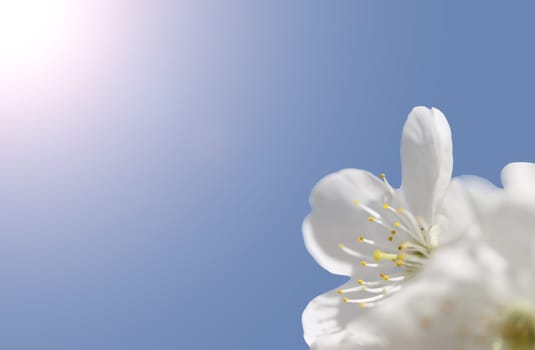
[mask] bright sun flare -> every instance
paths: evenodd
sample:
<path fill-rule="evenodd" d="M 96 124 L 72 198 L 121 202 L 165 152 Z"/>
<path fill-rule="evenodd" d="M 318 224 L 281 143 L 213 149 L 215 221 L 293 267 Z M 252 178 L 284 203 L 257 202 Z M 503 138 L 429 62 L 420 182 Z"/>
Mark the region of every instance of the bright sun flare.
<path fill-rule="evenodd" d="M 2 56 L 4 63 L 14 63 L 14 61 L 30 61 L 45 57 L 52 51 L 56 49 L 64 36 L 62 32 L 66 30 L 65 26 L 68 22 L 66 10 L 62 5 L 62 1 L 34 0 L 1 0 L 0 5 L 0 55 Z"/>
<path fill-rule="evenodd" d="M 66 88 L 66 81 L 74 79 L 80 74 L 86 71 L 84 58 L 94 42 L 92 35 L 96 17 L 93 2 L 89 2 L 73 0 L 0 0 L 0 94 L 14 98 L 27 98 L 34 99 L 40 96 L 45 98 L 44 94 Z"/>

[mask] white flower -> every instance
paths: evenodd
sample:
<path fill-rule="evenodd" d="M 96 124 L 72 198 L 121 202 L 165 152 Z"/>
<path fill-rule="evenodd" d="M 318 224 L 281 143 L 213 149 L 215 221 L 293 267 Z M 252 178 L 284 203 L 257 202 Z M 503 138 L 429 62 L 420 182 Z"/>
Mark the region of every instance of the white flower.
<path fill-rule="evenodd" d="M 392 189 L 383 173 L 379 178 L 364 170 L 348 169 L 329 175 L 320 181 L 313 190 L 310 199 L 312 211 L 302 224 L 305 244 L 310 253 L 321 266 L 332 273 L 352 277 L 349 281 L 337 289 L 320 296 L 310 302 L 303 314 L 304 338 L 311 348 L 324 349 L 342 349 L 345 344 L 381 344 L 381 338 L 374 337 L 365 327 L 349 329 L 348 325 L 354 322 L 362 312 L 395 293 L 424 266 L 437 247 L 466 233 L 472 221 L 471 212 L 467 210 L 464 189 L 455 181 L 451 181 L 453 163 L 451 133 L 447 121 L 441 112 L 434 108 L 416 107 L 410 113 L 403 129 L 401 144 L 402 184 L 400 189 Z"/>
<path fill-rule="evenodd" d="M 413 283 L 367 316 L 365 320 L 358 320 L 348 325 L 348 329 L 366 328 L 368 337 L 380 338 L 382 342 L 356 347 L 360 349 L 396 349 L 400 348 L 445 350 L 456 349 L 535 350 L 535 163 L 511 163 L 502 170 L 503 191 L 481 181 L 478 186 L 468 186 L 475 210 L 479 213 L 481 236 L 471 245 L 444 249 L 436 253 Z M 358 346 L 354 340 L 348 348 Z"/>

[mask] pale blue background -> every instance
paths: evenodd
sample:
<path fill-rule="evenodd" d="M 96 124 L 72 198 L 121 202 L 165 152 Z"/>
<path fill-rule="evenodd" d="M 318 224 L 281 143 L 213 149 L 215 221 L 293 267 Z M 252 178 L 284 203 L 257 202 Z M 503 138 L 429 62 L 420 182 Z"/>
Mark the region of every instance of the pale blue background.
<path fill-rule="evenodd" d="M 127 18 L 135 12 L 135 34 L 123 27 L 116 35 L 116 45 L 93 75 L 99 78 L 90 95 L 76 92 L 47 101 L 47 110 L 25 112 L 30 100 L 2 109 L 0 152 L 0 348 L 12 349 L 255 349 L 307 349 L 302 339 L 300 315 L 308 300 L 343 281 L 319 268 L 304 249 L 299 225 L 309 210 L 308 195 L 313 185 L 324 175 L 345 167 L 361 167 L 376 173 L 386 172 L 394 186 L 400 183 L 399 140 L 404 118 L 415 104 L 440 107 L 449 119 L 454 136 L 455 174 L 477 173 L 498 184 L 501 167 L 512 160 L 535 161 L 534 112 L 535 51 L 533 42 L 535 5 L 528 1 L 495 2 L 439 1 L 244 1 L 136 2 L 126 3 L 116 18 Z"/>

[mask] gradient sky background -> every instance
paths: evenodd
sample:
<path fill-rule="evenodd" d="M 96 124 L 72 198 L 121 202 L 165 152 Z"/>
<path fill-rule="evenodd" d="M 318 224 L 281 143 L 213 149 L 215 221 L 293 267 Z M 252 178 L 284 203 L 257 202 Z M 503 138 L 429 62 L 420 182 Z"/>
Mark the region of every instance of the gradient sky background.
<path fill-rule="evenodd" d="M 318 267 L 303 246 L 300 223 L 309 210 L 308 197 L 312 187 L 323 175 L 350 166 L 386 173 L 394 186 L 400 183 L 399 140 L 405 117 L 414 105 L 437 106 L 448 116 L 454 137 L 455 174 L 481 174 L 499 185 L 499 171 L 508 161 L 535 161 L 534 115 L 530 107 L 535 97 L 534 3 L 525 0 L 502 3 L 454 1 L 275 1 L 105 1 L 7 0 L 0 4 L 0 205 L 0 347 L 10 349 L 255 349 L 306 349 L 301 330 L 301 312 L 310 299 L 344 281 Z"/>

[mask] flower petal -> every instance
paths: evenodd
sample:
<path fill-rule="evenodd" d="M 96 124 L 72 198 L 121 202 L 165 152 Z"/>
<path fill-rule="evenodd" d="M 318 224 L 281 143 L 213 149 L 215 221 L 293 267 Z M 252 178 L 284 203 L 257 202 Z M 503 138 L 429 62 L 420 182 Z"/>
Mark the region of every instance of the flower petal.
<path fill-rule="evenodd" d="M 440 234 L 438 238 L 438 246 L 453 241 L 458 238 L 477 238 L 481 232 L 481 221 L 483 213 L 493 207 L 501 197 L 499 196 L 500 190 L 485 179 L 474 176 L 463 176 L 454 178 L 451 182 L 443 198 L 442 204 L 438 211 L 438 222 L 440 226 Z"/>
<path fill-rule="evenodd" d="M 534 230 L 535 224 L 535 202 L 530 203 L 523 201 L 519 201 L 514 198 L 504 198 L 501 204 L 495 210 L 489 211 L 484 223 L 483 229 L 489 244 L 507 260 L 512 271 L 531 270 L 535 269 L 535 234 Z"/>
<path fill-rule="evenodd" d="M 348 325 L 357 323 L 365 317 L 370 309 L 360 307 L 356 304 L 346 303 L 343 300 L 343 296 L 337 291 L 359 286 L 357 280 L 350 280 L 335 290 L 330 291 L 315 298 L 308 304 L 303 313 L 302 320 L 305 340 L 312 349 L 319 349 L 323 350 L 332 349 L 351 349 L 351 346 L 367 344 L 376 344 L 381 342 L 374 334 L 363 325 L 356 327 L 352 326 L 350 331 Z"/>
<path fill-rule="evenodd" d="M 451 132 L 447 121 L 441 111 L 435 108 L 429 109 L 425 107 L 415 107 L 410 113 L 403 129 L 401 145 L 402 180 L 402 189 L 406 200 L 414 214 L 424 217 L 430 222 L 434 221 L 433 215 L 437 206 L 450 182 L 453 164 Z"/>
<path fill-rule="evenodd" d="M 359 315 L 355 313 L 355 308 L 343 302 L 343 297 L 338 292 L 338 288 L 316 297 L 306 307 L 302 315 L 303 328 L 305 341 L 310 345 L 315 342 L 318 338 L 339 333 L 345 331 L 347 324 L 354 320 Z M 339 289 L 346 289 L 357 285 L 357 281 L 350 281 L 339 287 Z"/>
<path fill-rule="evenodd" d="M 531 198 L 531 200 L 535 202 L 535 163 L 519 162 L 506 164 L 501 173 L 502 183 L 506 191 L 512 195 L 521 198 Z"/>
<path fill-rule="evenodd" d="M 495 207 L 500 204 L 503 196 L 503 189 L 497 187 L 492 183 L 486 179 L 481 177 L 470 175 L 463 175 L 453 179 L 452 183 L 460 183 L 470 201 L 474 213 L 481 220 L 483 215 L 490 210 L 494 210 Z"/>
<path fill-rule="evenodd" d="M 380 206 L 392 196 L 385 184 L 375 176 L 367 171 L 355 169 L 346 169 L 335 173 L 331 174 L 320 180 L 313 190 L 310 199 L 312 211 L 304 221 L 302 227 L 305 245 L 309 252 L 320 265 L 331 273 L 349 276 L 354 272 L 359 260 L 340 249 L 339 244 L 357 244 L 358 235 L 364 230 L 369 233 L 377 229 L 377 225 L 373 225 L 367 220 L 370 215 L 356 205 L 355 200 L 368 205 Z"/>
<path fill-rule="evenodd" d="M 368 332 L 362 328 L 358 335 L 351 332 L 341 332 L 319 338 L 310 346 L 310 350 L 353 350 L 357 349 L 366 350 L 375 350 L 386 349 L 384 342 L 380 337 Z"/>

